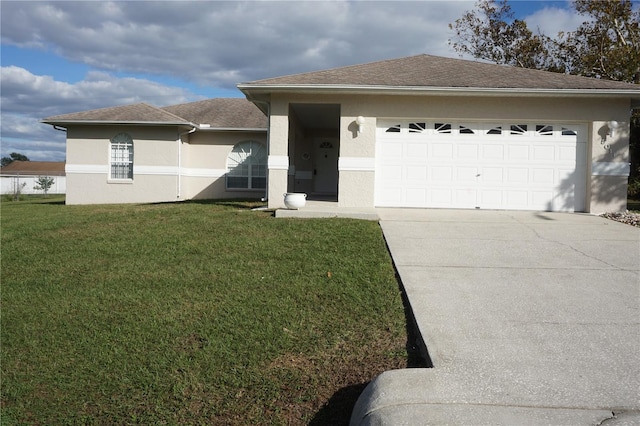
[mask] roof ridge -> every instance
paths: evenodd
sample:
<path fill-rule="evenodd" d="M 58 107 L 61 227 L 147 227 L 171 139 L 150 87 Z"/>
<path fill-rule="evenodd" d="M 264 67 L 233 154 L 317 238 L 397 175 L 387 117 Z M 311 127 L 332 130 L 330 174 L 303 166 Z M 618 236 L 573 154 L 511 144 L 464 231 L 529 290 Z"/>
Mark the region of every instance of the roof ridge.
<path fill-rule="evenodd" d="M 244 97 L 217 97 L 213 98 L 208 98 L 195 101 L 179 103 L 180 104 L 174 104 L 168 105 L 161 107 L 157 107 L 163 110 L 166 110 L 167 108 L 180 107 L 182 106 L 194 104 L 214 101 L 221 100 L 236 100 L 240 99 L 242 100 L 246 100 L 246 98 Z"/>
<path fill-rule="evenodd" d="M 601 79 L 590 77 L 486 62 L 482 61 L 425 54 L 411 56 L 327 69 L 258 80 L 237 85 L 243 92 L 253 87 L 268 86 L 294 87 L 299 86 L 368 88 L 383 87 L 401 87 L 439 88 L 534 89 L 563 90 L 568 89 L 591 90 L 616 90 L 633 91 L 640 90 L 640 86 L 632 83 Z"/>
<path fill-rule="evenodd" d="M 335 67 L 327 69 L 318 70 L 312 71 L 308 71 L 281 76 L 269 77 L 239 84 L 246 84 L 257 83 L 269 80 L 285 78 L 301 76 L 308 74 L 316 74 L 336 71 L 339 70 L 346 70 L 359 67 L 379 64 L 396 61 L 404 59 L 414 58 L 422 56 L 431 56 L 433 55 L 421 54 L 406 57 L 394 58 L 372 61 L 364 63 L 340 66 Z"/>

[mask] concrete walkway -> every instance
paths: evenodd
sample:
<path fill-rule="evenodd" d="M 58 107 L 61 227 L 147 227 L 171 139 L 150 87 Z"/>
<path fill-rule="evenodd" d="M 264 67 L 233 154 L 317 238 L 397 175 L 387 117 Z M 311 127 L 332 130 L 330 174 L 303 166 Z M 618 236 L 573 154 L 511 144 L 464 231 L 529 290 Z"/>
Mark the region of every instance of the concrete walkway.
<path fill-rule="evenodd" d="M 504 424 L 613 425 L 640 424 L 640 229 L 591 215 L 577 214 L 493 211 L 378 209 L 383 231 L 434 368 L 396 370 L 383 373 L 365 389 L 354 409 L 351 425 Z"/>

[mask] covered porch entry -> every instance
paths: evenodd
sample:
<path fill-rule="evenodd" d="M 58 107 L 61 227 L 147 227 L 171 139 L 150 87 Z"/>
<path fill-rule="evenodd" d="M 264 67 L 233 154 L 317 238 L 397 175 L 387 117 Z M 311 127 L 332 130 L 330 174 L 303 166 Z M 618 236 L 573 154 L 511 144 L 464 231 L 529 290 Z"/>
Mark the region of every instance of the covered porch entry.
<path fill-rule="evenodd" d="M 338 202 L 338 161 L 340 150 L 340 104 L 304 103 L 290 103 L 289 108 L 289 142 L 288 146 L 290 163 L 287 182 L 287 192 L 299 192 L 307 194 L 308 200 L 329 201 Z"/>

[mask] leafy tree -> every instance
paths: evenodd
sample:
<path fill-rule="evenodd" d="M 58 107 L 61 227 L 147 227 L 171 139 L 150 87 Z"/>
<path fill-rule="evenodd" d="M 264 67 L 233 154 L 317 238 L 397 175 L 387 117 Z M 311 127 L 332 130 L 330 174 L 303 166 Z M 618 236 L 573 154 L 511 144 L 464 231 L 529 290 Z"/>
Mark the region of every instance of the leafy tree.
<path fill-rule="evenodd" d="M 501 64 L 559 72 L 640 84 L 640 8 L 633 9 L 633 0 L 573 0 L 575 11 L 587 18 L 574 32 L 561 32 L 554 38 L 541 34 L 534 34 L 524 21 L 516 19 L 507 0 L 479 0 L 476 4 L 476 10 L 469 11 L 448 27 L 456 31 L 456 40 L 450 40 L 450 44 L 457 52 Z"/>
<path fill-rule="evenodd" d="M 0 166 L 3 167 L 9 164 L 14 161 L 30 161 L 28 157 L 22 154 L 14 152 L 11 152 L 8 157 L 2 157 L 0 160 Z"/>
<path fill-rule="evenodd" d="M 46 176 L 39 176 L 37 180 L 36 181 L 36 186 L 34 186 L 34 190 L 41 190 L 44 192 L 44 196 L 47 197 L 48 192 L 51 187 L 54 183 L 55 182 L 54 178 Z"/>
<path fill-rule="evenodd" d="M 527 26 L 526 22 L 515 18 L 510 6 L 506 0 L 481 0 L 476 3 L 477 10 L 467 12 L 453 24 L 449 24 L 450 28 L 455 30 L 457 41 L 449 40 L 452 47 L 461 54 L 469 54 L 476 58 L 488 60 L 499 64 L 503 64 L 526 68 L 559 70 L 555 69 L 556 65 L 551 53 L 554 46 L 552 40 L 544 34 L 534 34 Z"/>
<path fill-rule="evenodd" d="M 573 4 L 578 13 L 589 18 L 575 32 L 559 33 L 559 50 L 563 56 L 569 73 L 610 80 L 623 81 L 637 84 L 640 83 L 640 8 L 633 9 L 632 1 L 628 0 L 613 1 L 609 0 L 575 0 Z"/>

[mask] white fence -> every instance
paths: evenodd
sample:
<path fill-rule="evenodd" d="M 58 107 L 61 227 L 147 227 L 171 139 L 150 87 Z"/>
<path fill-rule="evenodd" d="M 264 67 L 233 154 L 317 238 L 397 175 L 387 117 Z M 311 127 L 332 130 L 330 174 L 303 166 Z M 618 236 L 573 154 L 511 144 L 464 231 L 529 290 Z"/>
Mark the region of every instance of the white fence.
<path fill-rule="evenodd" d="M 37 185 L 38 178 L 42 176 L 50 177 L 55 180 L 48 191 L 48 194 L 66 194 L 66 177 L 62 176 L 48 175 L 44 173 L 38 176 L 28 175 L 21 175 L 17 174 L 13 175 L 0 175 L 1 190 L 0 194 L 15 194 L 17 190 L 22 194 L 43 194 L 43 191 L 34 189 Z"/>

